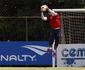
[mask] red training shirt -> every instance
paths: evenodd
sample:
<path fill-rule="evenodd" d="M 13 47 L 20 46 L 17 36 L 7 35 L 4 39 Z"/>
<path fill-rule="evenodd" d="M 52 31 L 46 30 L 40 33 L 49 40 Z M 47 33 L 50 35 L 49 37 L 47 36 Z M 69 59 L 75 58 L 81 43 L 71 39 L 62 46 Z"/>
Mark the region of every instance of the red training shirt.
<path fill-rule="evenodd" d="M 47 18 L 50 24 L 50 27 L 53 29 L 60 28 L 60 17 L 58 13 L 56 16 L 49 15 Z"/>

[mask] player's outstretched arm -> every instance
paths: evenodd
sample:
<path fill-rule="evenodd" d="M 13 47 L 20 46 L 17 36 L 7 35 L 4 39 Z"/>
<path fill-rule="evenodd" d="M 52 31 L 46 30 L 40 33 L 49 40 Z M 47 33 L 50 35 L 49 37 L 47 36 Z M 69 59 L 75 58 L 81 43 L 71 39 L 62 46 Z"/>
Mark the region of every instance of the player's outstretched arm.
<path fill-rule="evenodd" d="M 49 15 L 50 14 L 54 16 L 58 15 L 57 14 L 56 12 L 48 8 Z"/>

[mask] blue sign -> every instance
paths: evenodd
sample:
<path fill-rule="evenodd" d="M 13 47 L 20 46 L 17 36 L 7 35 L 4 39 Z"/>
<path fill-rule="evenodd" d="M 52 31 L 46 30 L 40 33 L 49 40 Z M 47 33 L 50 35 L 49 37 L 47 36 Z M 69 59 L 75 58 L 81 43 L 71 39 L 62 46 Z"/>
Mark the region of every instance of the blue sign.
<path fill-rule="evenodd" d="M 51 52 L 49 53 L 47 53 L 48 43 L 47 41 L 31 41 L 27 42 L 0 42 L 0 65 L 52 65 L 52 56 Z"/>

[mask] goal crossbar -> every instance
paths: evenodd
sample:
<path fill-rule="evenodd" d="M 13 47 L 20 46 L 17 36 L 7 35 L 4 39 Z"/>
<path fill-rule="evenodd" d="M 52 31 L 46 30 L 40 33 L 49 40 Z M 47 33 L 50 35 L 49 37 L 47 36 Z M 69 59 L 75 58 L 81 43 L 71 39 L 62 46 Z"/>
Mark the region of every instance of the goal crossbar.
<path fill-rule="evenodd" d="M 57 12 L 85 12 L 85 9 L 51 9 Z"/>

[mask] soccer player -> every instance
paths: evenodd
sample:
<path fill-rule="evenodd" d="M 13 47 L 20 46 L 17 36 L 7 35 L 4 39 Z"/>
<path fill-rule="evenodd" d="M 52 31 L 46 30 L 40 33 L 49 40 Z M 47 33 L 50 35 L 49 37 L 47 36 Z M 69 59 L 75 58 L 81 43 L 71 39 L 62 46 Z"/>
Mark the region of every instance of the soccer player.
<path fill-rule="evenodd" d="M 50 22 L 48 23 L 50 26 L 50 32 L 49 41 L 49 45 L 48 52 L 51 48 L 52 50 L 52 45 L 55 40 L 54 48 L 54 52 L 53 50 L 54 54 L 53 53 L 54 57 L 56 54 L 56 50 L 58 46 L 59 42 L 59 38 L 60 30 L 60 18 L 59 14 L 54 11 L 50 9 L 49 9 L 47 5 L 44 5 L 46 9 L 45 11 L 45 8 L 43 12 L 43 10 L 44 6 L 43 8 L 43 4 L 41 7 L 41 16 L 42 20 Z M 47 11 L 48 12 L 48 16 L 44 16 L 44 12 Z"/>

